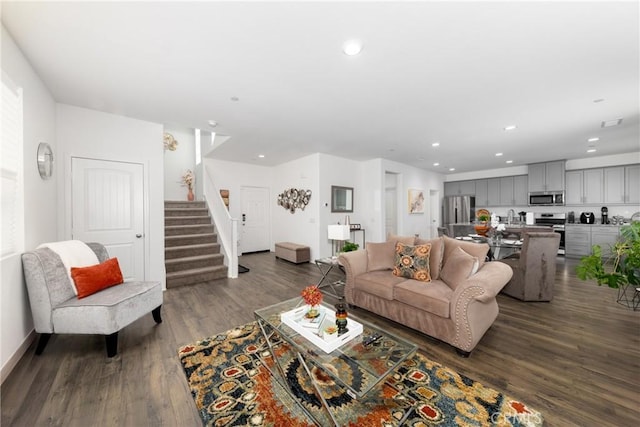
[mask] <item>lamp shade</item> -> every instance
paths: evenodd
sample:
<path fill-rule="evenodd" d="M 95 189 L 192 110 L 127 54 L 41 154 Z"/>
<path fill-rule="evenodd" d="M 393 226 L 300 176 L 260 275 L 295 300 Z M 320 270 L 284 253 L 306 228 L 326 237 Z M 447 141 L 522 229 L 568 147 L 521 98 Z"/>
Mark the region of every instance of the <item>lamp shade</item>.
<path fill-rule="evenodd" d="M 350 227 L 347 225 L 341 225 L 328 225 L 328 239 L 333 240 L 339 240 L 341 241 L 350 239 Z"/>

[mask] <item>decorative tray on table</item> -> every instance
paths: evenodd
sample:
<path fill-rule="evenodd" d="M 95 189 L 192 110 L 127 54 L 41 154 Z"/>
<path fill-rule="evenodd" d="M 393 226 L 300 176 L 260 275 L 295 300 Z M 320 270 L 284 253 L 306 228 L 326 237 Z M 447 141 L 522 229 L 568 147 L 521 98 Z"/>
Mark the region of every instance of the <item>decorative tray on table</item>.
<path fill-rule="evenodd" d="M 354 338 L 362 334 L 364 328 L 362 324 L 350 318 L 347 321 L 348 332 L 339 336 L 325 337 L 321 336 L 326 328 L 331 325 L 335 325 L 335 312 L 325 307 L 319 308 L 325 313 L 321 313 L 324 318 L 321 325 L 318 329 L 306 327 L 303 320 L 309 307 L 303 306 L 281 314 L 281 321 L 326 353 L 330 353 L 342 345 L 350 341 Z"/>

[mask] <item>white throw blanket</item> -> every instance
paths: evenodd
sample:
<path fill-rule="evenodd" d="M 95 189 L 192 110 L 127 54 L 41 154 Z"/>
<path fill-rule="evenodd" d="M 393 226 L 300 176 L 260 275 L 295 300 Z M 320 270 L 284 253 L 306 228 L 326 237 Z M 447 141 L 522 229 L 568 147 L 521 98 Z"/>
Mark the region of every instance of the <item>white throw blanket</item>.
<path fill-rule="evenodd" d="M 55 242 L 41 244 L 38 248 L 47 247 L 56 253 L 60 258 L 65 267 L 71 284 L 76 295 L 77 295 L 77 290 L 74 282 L 71 276 L 71 267 L 83 267 L 95 265 L 100 263 L 94 251 L 87 245 L 83 242 L 78 240 L 71 240 L 67 241 Z"/>

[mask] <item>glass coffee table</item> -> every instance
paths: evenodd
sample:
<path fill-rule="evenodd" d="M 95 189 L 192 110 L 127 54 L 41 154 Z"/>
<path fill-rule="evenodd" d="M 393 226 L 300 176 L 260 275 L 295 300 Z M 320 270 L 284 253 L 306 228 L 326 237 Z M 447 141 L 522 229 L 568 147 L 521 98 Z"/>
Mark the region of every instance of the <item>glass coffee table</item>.
<path fill-rule="evenodd" d="M 415 344 L 392 334 L 354 316 L 350 312 L 348 318 L 362 325 L 363 331 L 360 335 L 355 336 L 329 353 L 326 352 L 282 321 L 281 315 L 304 305 L 302 299 L 298 297 L 255 311 L 255 317 L 261 329 L 276 368 L 270 371 L 296 401 L 296 388 L 300 387 L 291 383 L 291 375 L 287 370 L 291 362 L 301 365 L 313 385 L 314 391 L 324 409 L 327 419 L 321 420 L 303 409 L 313 419 L 321 425 L 326 425 L 328 420 L 335 425 L 340 425 L 333 413 L 316 375 L 311 371 L 321 371 L 321 377 L 329 378 L 334 385 L 342 389 L 352 398 L 356 400 L 365 399 L 370 392 L 385 383 L 389 386 L 396 388 L 385 380 L 407 359 L 414 355 L 417 349 Z M 292 353 L 286 358 L 281 354 L 283 347 Z M 325 310 L 334 311 L 329 305 L 321 304 Z"/>

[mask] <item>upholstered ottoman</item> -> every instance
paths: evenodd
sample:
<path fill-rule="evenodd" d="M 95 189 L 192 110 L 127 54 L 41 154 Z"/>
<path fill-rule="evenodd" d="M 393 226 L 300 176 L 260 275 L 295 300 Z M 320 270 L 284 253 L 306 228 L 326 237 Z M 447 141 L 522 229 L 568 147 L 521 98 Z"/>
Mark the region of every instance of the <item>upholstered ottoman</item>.
<path fill-rule="evenodd" d="M 280 242 L 275 244 L 275 254 L 276 258 L 280 258 L 297 264 L 299 263 L 310 262 L 310 248 L 307 246 L 297 244 L 289 242 Z"/>

